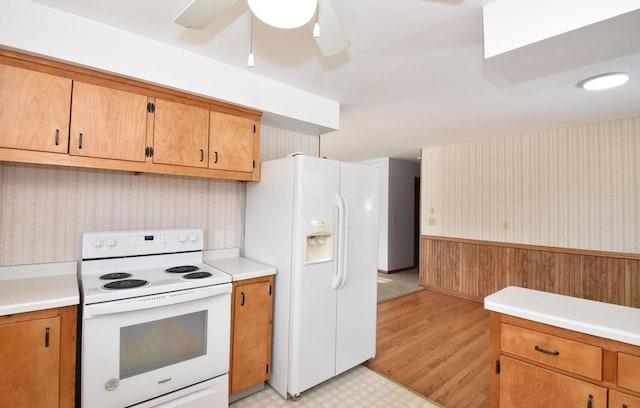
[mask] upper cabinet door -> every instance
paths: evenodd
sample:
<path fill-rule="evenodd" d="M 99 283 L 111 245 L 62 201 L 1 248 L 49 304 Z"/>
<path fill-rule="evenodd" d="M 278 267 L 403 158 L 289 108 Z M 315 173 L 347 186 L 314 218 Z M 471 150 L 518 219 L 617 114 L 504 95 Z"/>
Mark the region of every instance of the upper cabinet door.
<path fill-rule="evenodd" d="M 0 140 L 0 147 L 63 153 L 67 153 L 69 133 L 69 114 L 71 98 L 71 79 L 56 76 L 9 66 L 0 65 L 0 126 L 2 133 Z"/>
<path fill-rule="evenodd" d="M 210 147 L 211 153 L 209 159 L 209 167 L 213 169 L 228 170 L 246 172 L 253 172 L 254 150 L 253 152 L 255 129 L 256 122 L 246 118 L 218 112 L 211 111 L 210 114 Z"/>
<path fill-rule="evenodd" d="M 209 110 L 179 103 L 158 99 L 155 106 L 153 163 L 201 167 L 207 168 L 209 137 Z"/>
<path fill-rule="evenodd" d="M 71 116 L 71 131 L 69 151 L 72 155 L 143 162 L 145 158 L 147 111 L 147 96 L 80 82 L 74 82 Z"/>

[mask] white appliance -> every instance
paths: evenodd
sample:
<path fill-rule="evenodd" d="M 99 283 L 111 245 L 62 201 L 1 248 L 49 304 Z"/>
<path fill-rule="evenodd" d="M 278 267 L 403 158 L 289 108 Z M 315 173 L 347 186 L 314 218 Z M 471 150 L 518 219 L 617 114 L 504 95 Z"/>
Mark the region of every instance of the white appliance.
<path fill-rule="evenodd" d="M 271 378 L 268 383 L 283 397 L 294 396 L 373 357 L 375 353 L 376 325 L 377 269 L 378 175 L 377 168 L 300 155 L 262 163 L 260 182 L 247 185 L 245 239 L 245 257 L 276 266 L 278 273 L 275 281 Z"/>
<path fill-rule="evenodd" d="M 228 406 L 228 377 L 230 330 L 231 276 L 202 263 L 203 233 L 202 229 L 172 229 L 166 230 L 103 231 L 83 234 L 80 279 L 82 299 L 81 386 L 81 405 L 86 408 L 141 407 L 186 408 L 223 408 Z"/>

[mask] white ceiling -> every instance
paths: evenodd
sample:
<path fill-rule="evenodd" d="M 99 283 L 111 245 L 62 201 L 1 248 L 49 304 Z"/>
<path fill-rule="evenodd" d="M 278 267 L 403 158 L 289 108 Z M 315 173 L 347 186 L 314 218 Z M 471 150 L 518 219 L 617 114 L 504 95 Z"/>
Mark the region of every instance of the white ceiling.
<path fill-rule="evenodd" d="M 505 76 L 505 64 L 486 62 L 483 57 L 482 6 L 492 0 L 332 0 L 351 42 L 347 51 L 332 57 L 322 57 L 312 37 L 312 22 L 298 29 L 284 30 L 273 29 L 255 20 L 254 32 L 255 73 L 339 102 L 341 106 L 340 129 L 321 136 L 321 155 L 343 160 L 357 160 L 381 157 L 392 157 L 416 160 L 420 148 L 475 139 L 640 115 L 640 39 L 606 59 L 597 62 L 582 58 L 579 66 L 568 64 L 562 69 L 546 69 L 544 76 L 514 74 L 512 70 L 530 66 L 528 59 L 540 65 L 555 58 L 538 51 L 529 55 L 522 52 L 516 65 L 509 61 L 511 72 Z M 245 1 L 239 1 L 221 17 L 203 31 L 186 30 L 173 22 L 174 18 L 191 0 L 35 0 L 41 3 L 206 56 L 246 70 L 249 47 L 250 15 Z M 632 74 L 631 83 L 619 88 L 590 94 L 576 87 L 577 82 L 587 77 L 607 71 L 624 71 Z M 593 33 L 577 34 L 582 50 L 566 49 L 564 56 L 589 54 Z M 607 36 L 598 39 L 600 44 L 607 44 Z M 640 21 L 634 16 L 631 22 L 640 26 Z"/>

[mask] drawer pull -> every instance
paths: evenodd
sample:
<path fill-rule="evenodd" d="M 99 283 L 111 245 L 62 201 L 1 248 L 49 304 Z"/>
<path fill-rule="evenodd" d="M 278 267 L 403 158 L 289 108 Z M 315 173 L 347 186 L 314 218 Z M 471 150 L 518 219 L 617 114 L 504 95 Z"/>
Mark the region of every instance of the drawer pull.
<path fill-rule="evenodd" d="M 558 351 L 553 351 L 547 350 L 536 345 L 534 348 L 537 351 L 545 354 L 555 356 L 557 356 L 561 353 Z"/>
<path fill-rule="evenodd" d="M 588 401 L 587 408 L 592 408 L 593 406 L 593 396 L 591 395 L 589 395 Z"/>

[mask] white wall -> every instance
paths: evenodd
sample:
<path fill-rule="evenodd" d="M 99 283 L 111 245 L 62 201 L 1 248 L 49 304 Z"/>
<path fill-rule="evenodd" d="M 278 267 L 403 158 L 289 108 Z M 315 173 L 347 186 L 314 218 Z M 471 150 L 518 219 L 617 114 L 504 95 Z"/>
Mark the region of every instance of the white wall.
<path fill-rule="evenodd" d="M 640 117 L 565 128 L 547 130 L 511 136 L 423 149 L 421 206 L 422 214 L 421 234 L 559 247 L 633 253 L 640 253 Z M 429 218 L 434 219 L 435 225 L 429 225 Z"/>
<path fill-rule="evenodd" d="M 379 189 L 380 193 L 379 200 L 378 262 L 378 269 L 384 271 L 392 271 L 413 266 L 413 251 L 414 211 L 413 207 L 414 199 L 414 178 L 420 175 L 420 164 L 391 158 L 381 158 L 373 160 L 361 161 L 359 163 L 379 167 Z"/>
<path fill-rule="evenodd" d="M 388 271 L 388 240 L 389 224 L 388 220 L 389 214 L 389 158 L 380 158 L 371 160 L 358 162 L 357 163 L 375 166 L 379 169 L 379 196 L 378 249 L 378 269 L 384 271 Z"/>
<path fill-rule="evenodd" d="M 388 223 L 388 270 L 390 271 L 412 267 L 414 262 L 414 191 L 415 177 L 420 177 L 420 164 L 391 158 L 389 162 Z"/>
<path fill-rule="evenodd" d="M 173 176 L 74 168 L 0 163 L 0 266 L 81 260 L 81 234 L 87 231 L 121 229 L 188 227 L 203 228 L 205 233 L 205 249 L 217 249 L 243 247 L 245 182 Z M 269 158 L 283 157 L 292 151 L 301 151 L 310 155 L 318 155 L 318 137 L 265 126 L 261 126 L 261 156 Z"/>

